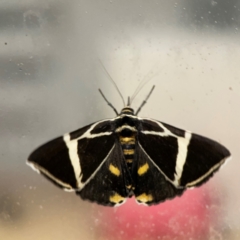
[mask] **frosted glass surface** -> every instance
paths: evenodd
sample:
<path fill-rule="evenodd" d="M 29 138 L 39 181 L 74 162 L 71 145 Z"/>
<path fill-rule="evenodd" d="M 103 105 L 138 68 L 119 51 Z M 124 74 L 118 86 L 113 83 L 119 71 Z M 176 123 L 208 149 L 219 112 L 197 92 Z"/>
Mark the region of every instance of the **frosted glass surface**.
<path fill-rule="evenodd" d="M 8 1 L 0 0 L 0 211 L 0 239 L 9 240 L 72 239 L 115 240 L 142 239 L 146 240 L 165 239 L 240 239 L 240 173 L 240 4 L 239 0 L 200 1 L 194 0 L 164 1 L 115 1 L 90 1 L 36 0 Z M 114 112 L 106 104 L 98 92 L 99 87 L 119 112 L 123 104 L 116 90 L 99 64 L 99 58 L 116 82 L 125 99 L 133 94 L 140 81 L 151 79 L 133 101 L 132 108 L 137 109 L 154 83 L 157 87 L 139 115 L 156 119 L 207 136 L 220 142 L 229 148 L 234 158 L 204 186 L 187 192 L 181 197 L 153 207 L 138 206 L 132 198 L 124 205 L 118 208 L 103 207 L 82 200 L 74 194 L 62 191 L 26 166 L 25 162 L 30 152 L 43 143 L 53 138 L 101 119 L 114 117 Z"/>

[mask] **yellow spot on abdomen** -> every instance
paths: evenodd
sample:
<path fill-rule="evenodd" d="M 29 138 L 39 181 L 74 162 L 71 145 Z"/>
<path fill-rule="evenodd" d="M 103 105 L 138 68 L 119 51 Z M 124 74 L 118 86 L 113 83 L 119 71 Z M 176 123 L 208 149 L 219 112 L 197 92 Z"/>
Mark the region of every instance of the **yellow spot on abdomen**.
<path fill-rule="evenodd" d="M 134 136 L 132 137 L 124 137 L 120 136 L 120 140 L 121 144 L 135 144 L 135 137 Z"/>
<path fill-rule="evenodd" d="M 125 155 L 133 155 L 134 153 L 134 149 L 123 149 L 124 156 Z"/>
<path fill-rule="evenodd" d="M 135 198 L 140 202 L 146 203 L 149 202 L 153 201 L 153 196 L 150 194 L 146 195 L 148 194 L 144 193 L 140 195 Z"/>
<path fill-rule="evenodd" d="M 148 171 L 149 167 L 148 163 L 145 163 L 145 164 L 138 168 L 138 175 L 140 175 L 140 176 L 144 174 Z"/>
<path fill-rule="evenodd" d="M 114 165 L 110 164 L 109 167 L 110 172 L 115 175 L 118 176 L 120 176 L 120 172 L 119 168 L 115 167 Z"/>
<path fill-rule="evenodd" d="M 111 200 L 109 201 L 117 204 L 122 202 L 126 199 L 120 195 L 116 193 L 114 195 L 110 196 L 109 200 Z"/>
<path fill-rule="evenodd" d="M 126 159 L 127 164 L 128 163 L 132 163 L 133 161 L 133 159 Z"/>

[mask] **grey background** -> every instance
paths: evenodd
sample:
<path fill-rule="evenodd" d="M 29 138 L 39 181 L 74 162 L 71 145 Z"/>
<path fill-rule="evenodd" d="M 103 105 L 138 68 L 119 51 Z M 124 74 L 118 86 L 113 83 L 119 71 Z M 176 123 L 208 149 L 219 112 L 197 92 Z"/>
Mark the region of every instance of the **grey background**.
<path fill-rule="evenodd" d="M 117 83 L 125 98 L 133 93 L 141 80 L 153 79 L 142 90 L 131 106 L 136 109 L 154 83 L 157 88 L 139 115 L 149 117 L 208 136 L 219 141 L 228 147 L 233 154 L 233 158 L 207 185 L 221 202 L 221 206 L 213 202 L 210 208 L 218 208 L 221 217 L 218 224 L 210 226 L 210 236 L 216 239 L 240 239 L 240 186 L 240 147 L 240 112 L 240 0 L 198 1 L 194 0 L 164 1 L 87 1 L 37 0 L 8 1 L 0 0 L 0 172 L 0 239 L 107 239 L 101 231 L 101 218 L 105 208 L 83 201 L 73 194 L 63 192 L 38 175 L 25 165 L 25 161 L 32 150 L 46 141 L 95 121 L 115 116 L 113 112 L 102 99 L 97 90 L 99 86 L 118 111 L 123 107 L 121 99 L 101 68 L 98 59 L 102 61 L 112 77 Z M 150 235 L 146 235 L 145 239 L 152 239 Z"/>

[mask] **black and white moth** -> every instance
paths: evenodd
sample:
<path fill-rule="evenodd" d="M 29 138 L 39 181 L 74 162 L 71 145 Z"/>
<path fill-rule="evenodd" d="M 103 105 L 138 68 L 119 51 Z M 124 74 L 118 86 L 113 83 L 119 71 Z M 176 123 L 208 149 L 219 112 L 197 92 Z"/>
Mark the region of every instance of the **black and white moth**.
<path fill-rule="evenodd" d="M 153 205 L 181 195 L 188 188 L 199 186 L 208 180 L 230 157 L 230 152 L 223 146 L 217 142 L 204 137 L 149 118 L 140 118 L 137 114 L 152 92 L 148 96 L 135 114 L 129 103 L 118 114 L 114 107 L 104 98 L 117 114 L 115 118 L 99 121 L 57 138 L 36 149 L 29 157 L 27 162 L 33 169 L 42 174 L 57 185 L 68 191 L 74 191 L 83 199 L 87 199 L 96 203 L 109 206 L 116 206 L 124 203 L 127 198 L 135 196 L 137 202 L 146 205 Z"/>

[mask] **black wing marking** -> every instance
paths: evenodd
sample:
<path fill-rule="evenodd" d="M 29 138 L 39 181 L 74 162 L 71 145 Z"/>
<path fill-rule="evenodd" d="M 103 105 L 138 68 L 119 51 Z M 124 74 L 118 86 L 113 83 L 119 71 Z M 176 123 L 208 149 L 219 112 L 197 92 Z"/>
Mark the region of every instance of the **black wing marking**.
<path fill-rule="evenodd" d="M 136 146 L 136 157 L 137 161 L 134 161 L 133 170 L 134 192 L 135 197 L 138 203 L 149 205 L 157 204 L 166 200 L 167 199 L 171 199 L 177 196 L 179 196 L 183 193 L 185 189 L 181 189 L 177 188 L 169 181 L 166 178 L 156 167 L 142 148 L 138 143 Z"/>
<path fill-rule="evenodd" d="M 90 180 L 81 191 L 76 192 L 81 198 L 86 199 L 104 205 L 109 206 L 113 206 L 123 204 L 130 193 L 127 187 L 131 181 L 131 178 L 129 172 L 125 163 L 124 156 L 120 144 L 116 141 L 114 146 L 107 158 L 102 165 L 98 170 L 94 176 L 95 177 L 90 179 Z"/>
<path fill-rule="evenodd" d="M 77 188 L 77 183 L 73 167 L 69 158 L 68 149 L 63 138 L 64 137 L 59 137 L 43 145 L 34 151 L 29 157 L 27 163 L 29 165 L 36 171 L 42 174 L 58 186 L 63 188 L 67 190 L 72 190 Z"/>
<path fill-rule="evenodd" d="M 202 136 L 196 134 L 192 134 L 191 140 L 188 146 L 188 152 L 185 165 L 183 169 L 182 176 L 179 182 L 181 186 L 191 187 L 194 186 L 198 186 L 207 181 L 230 157 L 230 152 L 222 145 L 217 142 Z"/>
<path fill-rule="evenodd" d="M 81 190 L 89 180 L 94 177 L 98 168 L 104 163 L 113 148 L 115 141 L 112 130 L 112 124 L 111 120 L 105 120 L 87 126 L 53 140 L 45 144 L 37 149 L 30 155 L 27 163 L 37 171 L 41 173 L 56 184 L 61 187 L 67 190 Z"/>
<path fill-rule="evenodd" d="M 180 188 L 192 187 L 200 185 L 209 179 L 221 166 L 230 156 L 230 152 L 225 147 L 218 143 L 205 137 L 186 131 L 174 127 L 154 120 L 146 120 L 141 122 L 143 126 L 138 135 L 138 139 L 140 144 L 155 166 L 175 187 Z M 153 129 L 150 131 L 146 130 L 145 121 L 150 125 L 152 121 Z"/>

